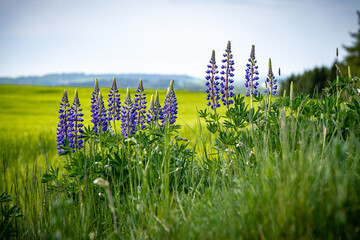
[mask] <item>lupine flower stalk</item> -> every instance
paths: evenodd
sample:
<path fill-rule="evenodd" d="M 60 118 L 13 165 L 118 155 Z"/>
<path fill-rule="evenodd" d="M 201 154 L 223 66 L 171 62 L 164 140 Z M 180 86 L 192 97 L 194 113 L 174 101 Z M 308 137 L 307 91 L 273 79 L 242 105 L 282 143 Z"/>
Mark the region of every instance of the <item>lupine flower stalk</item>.
<path fill-rule="evenodd" d="M 177 105 L 177 101 L 174 90 L 174 81 L 171 81 L 170 86 L 167 91 L 167 94 L 166 94 L 164 106 L 162 110 L 161 117 L 161 125 L 163 128 L 168 121 L 171 126 L 174 122 L 175 123 L 177 116 L 177 109 L 178 109 Z"/>
<path fill-rule="evenodd" d="M 259 73 L 257 69 L 258 69 L 258 66 L 256 66 L 257 61 L 255 58 L 255 47 L 256 46 L 252 45 L 251 53 L 250 54 L 250 58 L 248 59 L 249 63 L 247 63 L 246 67 L 246 71 L 245 80 L 246 78 L 245 87 L 247 88 L 246 95 L 251 97 L 251 106 L 252 104 L 252 98 L 254 95 L 256 96 L 258 92 L 257 87 L 260 84 L 256 81 L 260 78 L 258 77 Z"/>
<path fill-rule="evenodd" d="M 92 121 L 94 125 L 93 128 L 94 132 L 98 132 L 99 128 L 97 124 L 98 121 L 95 119 L 97 116 L 97 109 L 98 99 L 100 90 L 99 88 L 98 81 L 99 80 L 95 79 L 95 85 L 94 90 L 92 94 L 91 101 L 91 116 L 92 118 L 91 123 Z"/>
<path fill-rule="evenodd" d="M 222 61 L 223 65 L 221 67 L 222 69 L 220 73 L 221 75 L 221 92 L 222 96 L 221 99 L 224 105 L 229 109 L 229 105 L 233 103 L 233 100 L 229 98 L 232 98 L 234 94 L 232 90 L 233 90 L 234 86 L 231 84 L 235 81 L 231 78 L 234 77 L 234 73 L 233 73 L 235 69 L 233 67 L 234 63 L 233 59 L 232 61 L 233 56 L 231 53 L 231 43 L 232 42 L 228 41 L 228 44 L 224 54 L 223 55 L 224 59 Z"/>
<path fill-rule="evenodd" d="M 121 111 L 121 133 L 124 137 L 124 139 L 126 139 L 131 135 L 135 134 L 136 130 L 135 131 L 136 121 L 136 109 L 135 109 L 131 99 L 129 89 L 127 88 L 126 96 L 124 102 L 124 104 Z"/>
<path fill-rule="evenodd" d="M 64 91 L 62 99 L 62 100 L 60 104 L 59 114 L 59 121 L 57 131 L 57 144 L 58 154 L 60 154 L 64 151 L 60 148 L 66 146 L 66 141 L 68 141 L 68 124 L 69 110 L 70 105 L 68 101 L 67 91 L 65 89 Z"/>
<path fill-rule="evenodd" d="M 206 104 L 209 106 L 216 112 L 216 108 L 220 107 L 220 105 L 218 102 L 219 98 L 220 100 L 219 94 L 219 90 L 220 90 L 218 86 L 219 84 L 219 78 L 217 75 L 218 72 L 215 57 L 215 49 L 214 51 L 213 49 L 211 58 L 209 63 L 210 63 L 207 67 L 206 74 L 207 74 L 205 78 L 207 80 L 206 84 L 207 88 L 206 90 L 208 103 Z"/>
<path fill-rule="evenodd" d="M 69 138 L 69 146 L 74 149 L 73 152 L 75 149 L 79 149 L 83 148 L 83 141 L 81 138 L 83 137 L 82 133 L 84 132 L 82 128 L 83 126 L 83 115 L 82 110 L 79 99 L 77 89 L 76 89 L 73 103 L 71 106 L 71 108 L 68 120 L 69 122 L 68 126 Z"/>
<path fill-rule="evenodd" d="M 135 94 L 134 104 L 134 108 L 135 108 L 137 113 L 136 116 L 136 123 L 139 128 L 139 129 L 143 129 L 145 127 L 144 125 L 145 121 L 143 115 L 147 114 L 146 113 L 146 93 L 144 93 L 143 82 L 142 84 L 142 79 L 140 79 L 138 87 Z"/>
<path fill-rule="evenodd" d="M 106 112 L 102 95 L 100 90 L 97 98 L 97 102 L 94 105 L 93 119 L 90 121 L 92 121 L 94 125 L 94 129 L 93 127 L 95 133 L 99 133 L 102 131 L 106 131 L 108 127 L 108 121 Z"/>
<path fill-rule="evenodd" d="M 274 75 L 272 69 L 271 59 L 269 59 L 269 66 L 268 75 L 266 81 L 266 85 L 265 94 L 271 95 L 275 95 L 276 94 L 277 86 L 277 80 L 276 80 Z"/>
<path fill-rule="evenodd" d="M 110 121 L 113 120 L 113 127 L 116 134 L 116 127 L 115 120 L 120 120 L 121 104 L 120 99 L 120 95 L 118 92 L 115 76 L 113 79 L 112 86 L 108 95 L 108 118 L 109 124 L 110 126 Z"/>
<path fill-rule="evenodd" d="M 150 106 L 149 105 L 148 113 L 146 115 L 146 119 L 149 124 L 154 125 L 155 123 L 156 118 L 154 102 L 154 95 L 151 95 Z"/>

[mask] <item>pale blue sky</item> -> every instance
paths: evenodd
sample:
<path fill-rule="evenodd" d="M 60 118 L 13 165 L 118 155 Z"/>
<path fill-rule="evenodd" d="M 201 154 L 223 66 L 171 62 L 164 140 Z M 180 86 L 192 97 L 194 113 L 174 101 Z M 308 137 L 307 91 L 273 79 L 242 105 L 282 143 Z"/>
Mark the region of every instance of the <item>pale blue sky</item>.
<path fill-rule="evenodd" d="M 49 73 L 79 72 L 90 73 L 140 73 L 185 74 L 203 78 L 212 50 L 216 50 L 219 65 L 228 40 L 231 40 L 235 63 L 235 78 L 244 79 L 245 67 L 252 44 L 256 44 L 256 56 L 258 60 L 260 74 L 265 75 L 267 71 L 267 61 L 271 56 L 274 68 L 281 67 L 283 74 L 299 73 L 314 66 L 329 65 L 335 60 L 335 49 L 339 46 L 339 56 L 341 60 L 345 53 L 341 46 L 351 44 L 349 33 L 358 30 L 356 10 L 360 8 L 360 0 L 261 0 L 257 1 L 245 0 L 210 1 L 200 0 L 117 1 L 103 0 L 0 0 L 0 76 L 42 75 Z"/>

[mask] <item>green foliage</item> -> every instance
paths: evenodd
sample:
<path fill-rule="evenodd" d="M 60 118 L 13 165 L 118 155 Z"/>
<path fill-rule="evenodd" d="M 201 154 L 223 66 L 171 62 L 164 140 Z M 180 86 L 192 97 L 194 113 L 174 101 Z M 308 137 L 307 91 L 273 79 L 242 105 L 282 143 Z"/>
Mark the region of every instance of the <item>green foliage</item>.
<path fill-rule="evenodd" d="M 345 58 L 346 65 L 350 66 L 353 70 L 353 74 L 356 76 L 360 76 L 360 28 L 360 12 L 358 9 L 357 12 L 359 28 L 357 32 L 350 33 L 350 35 L 353 39 L 354 41 L 352 46 L 343 46 L 345 50 L 346 50 L 348 54 Z"/>

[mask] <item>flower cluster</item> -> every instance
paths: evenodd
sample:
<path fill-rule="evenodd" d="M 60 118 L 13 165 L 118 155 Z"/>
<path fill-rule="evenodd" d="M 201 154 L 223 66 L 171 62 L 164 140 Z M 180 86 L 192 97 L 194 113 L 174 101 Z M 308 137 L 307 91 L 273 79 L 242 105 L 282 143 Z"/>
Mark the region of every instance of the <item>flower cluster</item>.
<path fill-rule="evenodd" d="M 120 118 L 121 106 L 120 97 L 119 90 L 118 92 L 115 76 L 113 79 L 112 86 L 108 95 L 108 119 L 109 121 L 114 120 L 119 120 Z"/>
<path fill-rule="evenodd" d="M 161 105 L 160 105 L 158 92 L 156 89 L 155 98 L 152 94 L 148 112 L 146 115 L 147 122 L 152 125 L 155 126 L 155 125 L 160 117 L 162 109 L 161 110 Z"/>
<path fill-rule="evenodd" d="M 252 45 L 251 53 L 250 54 L 250 58 L 248 59 L 249 63 L 247 63 L 246 67 L 246 73 L 245 78 L 246 80 L 245 85 L 246 89 L 247 87 L 246 96 L 251 96 L 255 95 L 256 96 L 258 92 L 257 87 L 260 84 L 256 81 L 259 80 L 258 74 L 259 76 L 258 67 L 259 66 L 256 66 L 257 61 L 255 58 L 255 47 L 256 46 Z"/>
<path fill-rule="evenodd" d="M 125 139 L 129 136 L 135 134 L 136 130 L 135 131 L 136 121 L 136 109 L 134 106 L 130 97 L 130 93 L 128 87 L 127 89 L 126 96 L 124 102 L 124 104 L 121 111 L 121 133 L 124 137 Z"/>
<path fill-rule="evenodd" d="M 97 126 L 98 121 L 95 119 L 97 116 L 97 111 L 98 105 L 97 107 L 98 102 L 98 98 L 100 91 L 97 78 L 96 80 L 95 78 L 95 85 L 94 90 L 92 94 L 91 101 L 91 113 L 92 120 L 90 121 L 94 124 L 93 128 L 94 132 L 98 132 L 98 124 Z"/>
<path fill-rule="evenodd" d="M 233 100 L 229 98 L 232 98 L 234 94 L 232 90 L 234 89 L 234 86 L 231 84 L 235 81 L 231 78 L 234 77 L 234 73 L 233 73 L 235 69 L 233 67 L 234 63 L 233 59 L 232 61 L 233 56 L 231 53 L 231 43 L 232 42 L 228 41 L 228 44 L 224 54 L 223 55 L 224 59 L 222 61 L 223 65 L 221 67 L 221 73 L 220 71 L 221 77 L 221 85 L 220 83 L 221 88 L 221 92 L 222 96 L 221 99 L 224 105 L 228 107 L 229 109 L 229 105 L 233 103 Z"/>
<path fill-rule="evenodd" d="M 60 154 L 63 152 L 62 147 L 65 147 L 68 143 L 70 148 L 72 148 L 74 152 L 76 148 L 77 149 L 81 149 L 83 146 L 82 134 L 83 132 L 82 126 L 83 128 L 83 113 L 81 113 L 82 109 L 80 107 L 80 102 L 78 96 L 78 92 L 76 89 L 73 103 L 70 109 L 70 105 L 68 99 L 67 92 L 68 91 L 64 90 L 59 112 L 60 113 L 58 126 L 57 131 L 57 145 L 58 153 Z"/>
<path fill-rule="evenodd" d="M 265 83 L 266 83 L 265 95 L 266 94 L 270 95 L 274 95 L 276 94 L 277 86 L 277 80 L 276 80 L 274 75 L 272 69 L 271 59 L 269 59 L 269 69 L 267 78 Z M 280 74 L 280 69 L 279 72 Z"/>
<path fill-rule="evenodd" d="M 64 90 L 63 96 L 60 104 L 59 115 L 60 113 L 59 120 L 57 131 L 57 145 L 58 153 L 60 154 L 64 151 L 60 148 L 66 146 L 66 141 L 68 141 L 68 124 L 69 110 L 70 105 L 68 99 L 67 92 L 68 91 Z"/>
<path fill-rule="evenodd" d="M 218 72 L 215 57 L 215 52 L 213 49 L 211 58 L 209 63 L 210 63 L 207 67 L 206 75 L 205 79 L 207 80 L 206 84 L 207 88 L 206 90 L 208 103 L 206 104 L 209 106 L 214 110 L 217 110 L 215 109 L 221 106 L 218 102 L 219 98 L 220 100 L 219 94 L 219 90 L 220 90 L 218 86 L 219 84 L 219 78 L 217 75 Z"/>
<path fill-rule="evenodd" d="M 167 93 L 165 99 L 164 107 L 162 108 L 161 117 L 160 116 L 161 122 L 161 126 L 163 127 L 168 121 L 170 125 L 171 125 L 175 123 L 177 116 L 177 109 L 178 109 L 177 105 L 177 101 L 174 90 L 174 81 L 171 81 L 170 86 L 167 91 Z"/>
<path fill-rule="evenodd" d="M 82 108 L 80 108 L 80 103 L 77 90 L 75 90 L 75 94 L 73 103 L 71 106 L 71 108 L 68 120 L 69 121 L 68 126 L 69 146 L 74 149 L 79 149 L 83 148 L 83 141 L 81 138 L 83 137 L 82 133 L 84 132 L 82 128 L 83 126 L 83 118 Z"/>
<path fill-rule="evenodd" d="M 136 121 L 137 125 L 140 129 L 144 129 L 145 127 L 144 122 L 145 124 L 145 121 L 143 115 L 147 114 L 146 113 L 146 94 L 144 91 L 142 80 L 143 79 L 140 79 L 138 87 L 136 91 L 134 103 L 134 108 L 135 108 L 137 113 L 136 116 Z"/>

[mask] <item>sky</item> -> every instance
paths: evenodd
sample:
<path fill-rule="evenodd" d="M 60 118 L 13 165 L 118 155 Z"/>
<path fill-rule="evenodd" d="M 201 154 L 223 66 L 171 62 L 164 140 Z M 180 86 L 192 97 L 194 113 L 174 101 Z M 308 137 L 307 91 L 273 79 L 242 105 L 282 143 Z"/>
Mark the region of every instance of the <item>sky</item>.
<path fill-rule="evenodd" d="M 356 10 L 360 10 L 360 0 L 222 0 L 159 0 L 155 1 L 147 0 L 119 1 L 107 0 L 0 0 L 0 75 L 13 77 L 54 73 L 81 73 L 94 74 L 111 73 L 115 74 L 128 73 L 184 74 L 203 79 L 213 49 L 215 50 L 217 63 L 221 66 L 221 60 L 228 41 L 232 42 L 232 51 L 235 63 L 235 78 L 244 78 L 245 68 L 252 44 L 255 45 L 260 75 L 266 75 L 268 59 L 272 59 L 274 69 L 281 68 L 282 75 L 297 74 L 317 66 L 330 66 L 335 60 L 336 47 L 339 47 L 339 60 L 343 59 L 346 53 L 341 45 L 351 45 L 353 40 L 348 33 L 357 31 L 359 27 Z"/>

